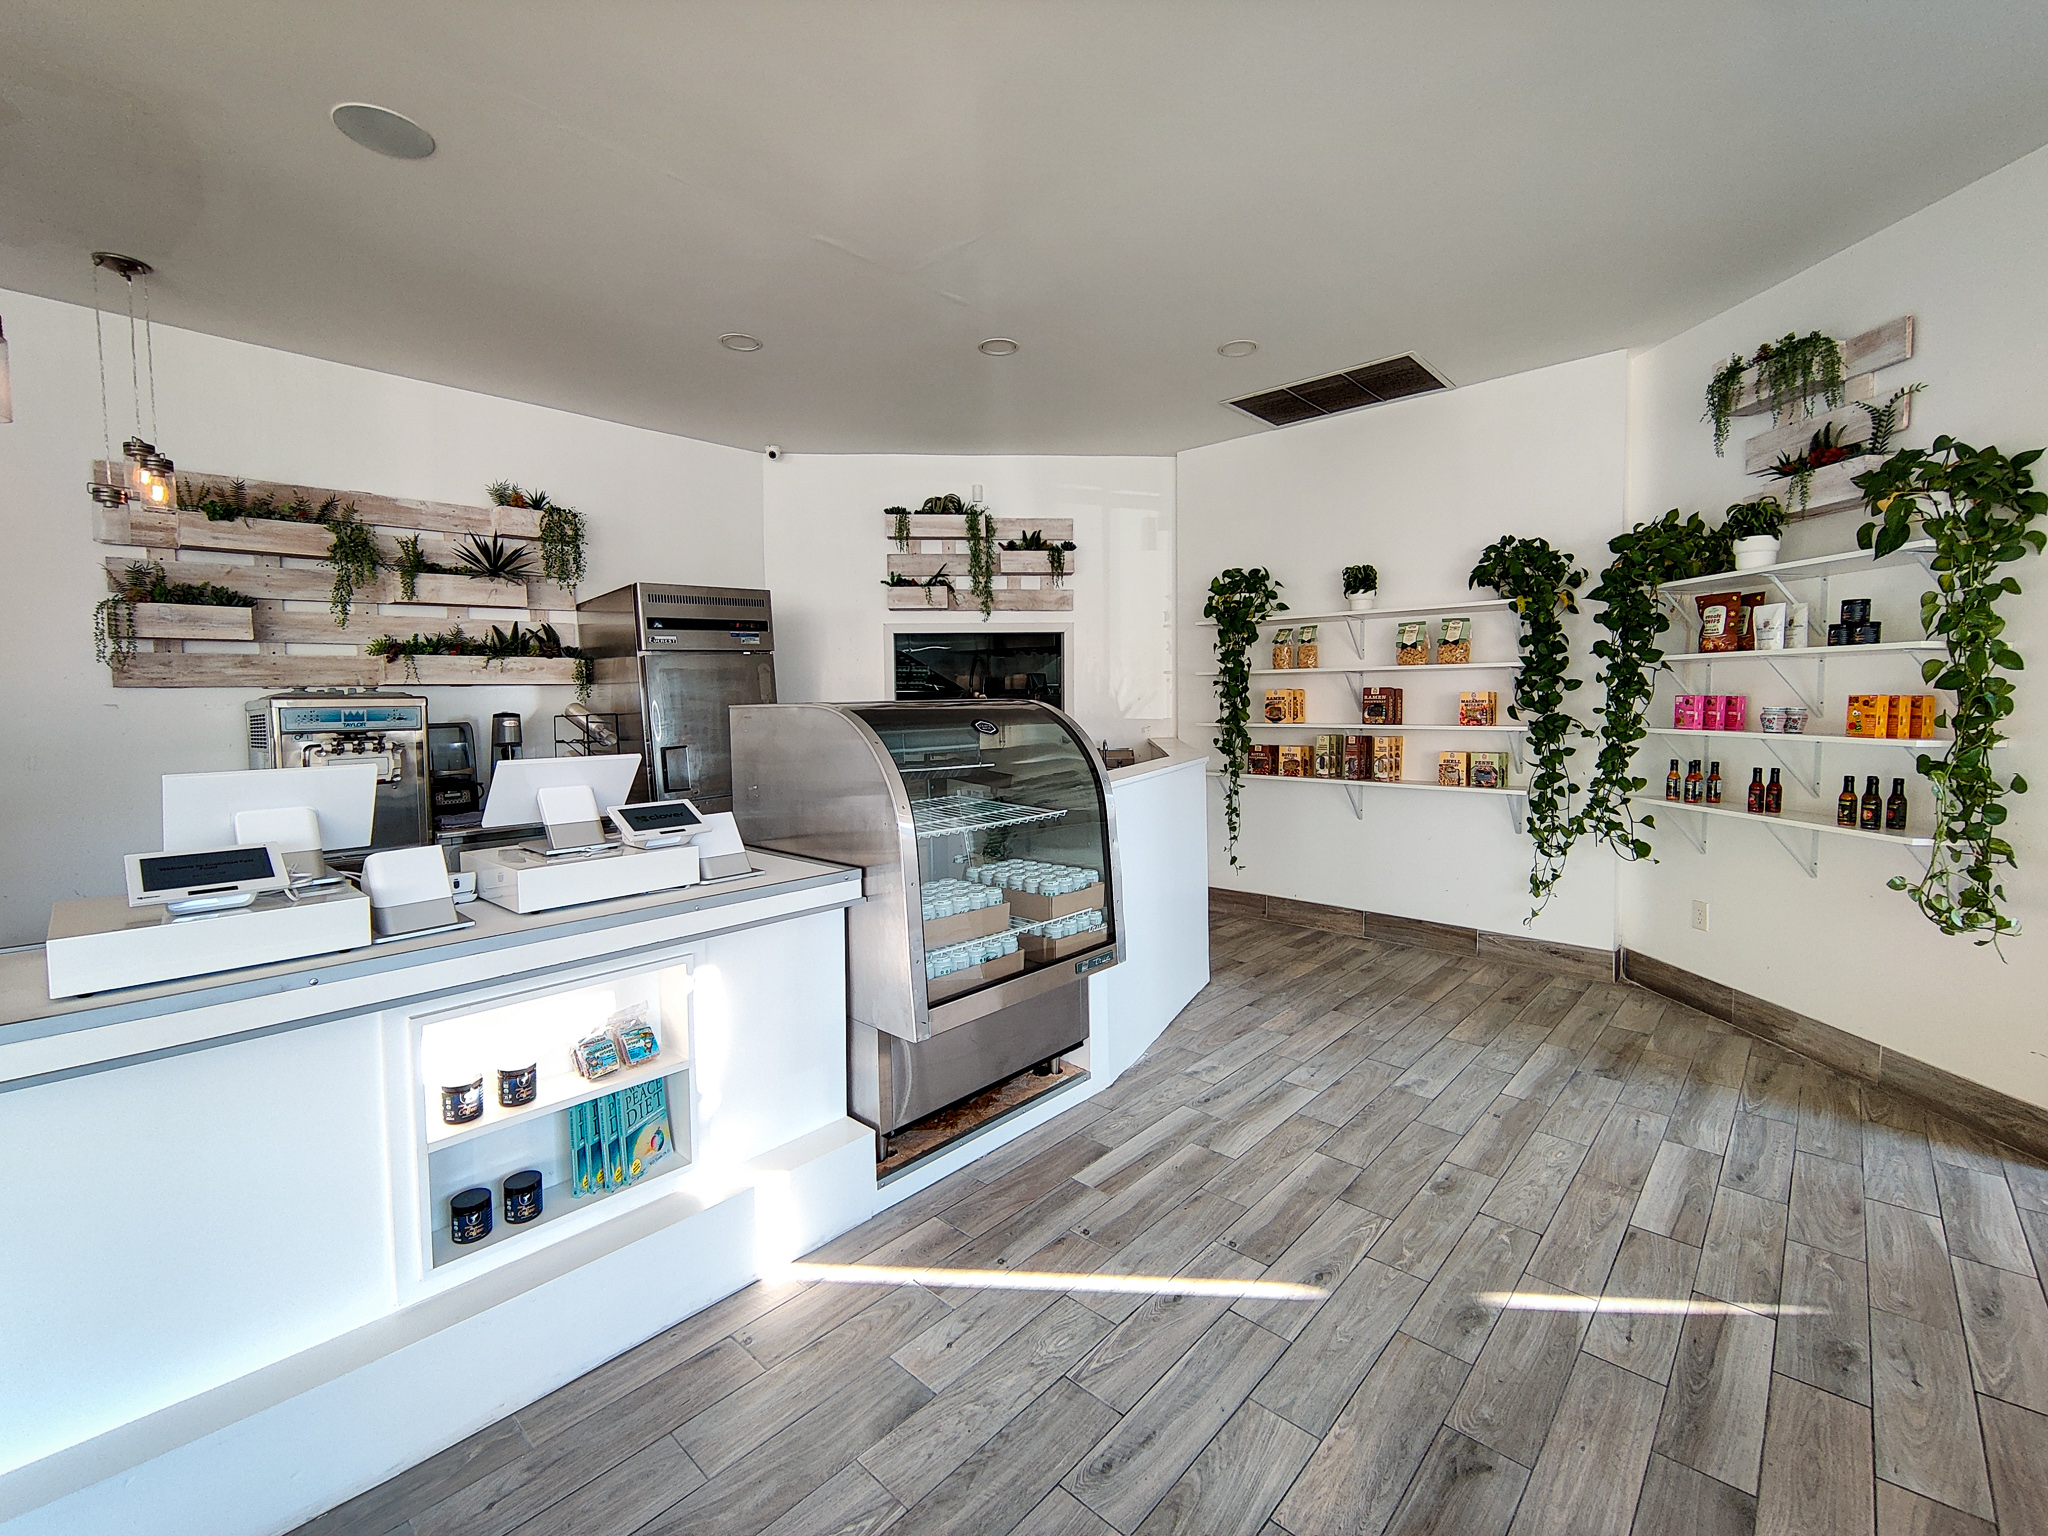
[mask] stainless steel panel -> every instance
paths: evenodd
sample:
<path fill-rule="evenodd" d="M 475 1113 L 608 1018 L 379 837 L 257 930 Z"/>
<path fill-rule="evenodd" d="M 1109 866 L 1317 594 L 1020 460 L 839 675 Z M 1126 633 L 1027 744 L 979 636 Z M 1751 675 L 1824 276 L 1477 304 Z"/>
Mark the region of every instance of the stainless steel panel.
<path fill-rule="evenodd" d="M 705 652 L 642 657 L 640 662 L 645 715 L 643 723 L 646 755 L 655 799 L 690 797 L 703 811 L 719 811 L 733 808 L 729 711 L 735 705 L 772 704 L 776 696 L 773 663 L 769 656 Z"/>
<path fill-rule="evenodd" d="M 888 1134 L 1038 1063 L 1079 1047 L 1089 1035 L 1087 986 L 1068 977 L 1062 985 L 928 1040 L 912 1042 L 856 1024 L 849 1035 L 851 1109 L 856 1118 Z"/>

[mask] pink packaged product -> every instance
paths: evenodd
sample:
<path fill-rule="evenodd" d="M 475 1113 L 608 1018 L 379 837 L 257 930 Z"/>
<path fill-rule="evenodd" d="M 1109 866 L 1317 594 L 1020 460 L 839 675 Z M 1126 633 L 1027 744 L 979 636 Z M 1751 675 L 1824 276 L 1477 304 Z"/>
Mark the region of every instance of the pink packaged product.
<path fill-rule="evenodd" d="M 1702 728 L 1703 710 L 1703 695 L 1681 694 L 1675 697 L 1673 727 L 1680 730 L 1696 730 Z"/>
<path fill-rule="evenodd" d="M 1717 695 L 1701 695 L 1701 728 L 1708 731 L 1718 731 L 1723 729 L 1724 711 L 1724 697 Z"/>
<path fill-rule="evenodd" d="M 1728 731 L 1740 731 L 1746 729 L 1746 696 L 1724 696 L 1722 700 L 1723 714 L 1721 729 Z"/>

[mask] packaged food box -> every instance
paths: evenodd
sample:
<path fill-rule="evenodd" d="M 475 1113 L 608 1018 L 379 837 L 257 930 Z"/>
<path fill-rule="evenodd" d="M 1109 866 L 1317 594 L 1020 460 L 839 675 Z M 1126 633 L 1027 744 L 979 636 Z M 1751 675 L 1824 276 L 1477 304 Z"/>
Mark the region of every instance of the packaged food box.
<path fill-rule="evenodd" d="M 1397 735 L 1374 735 L 1372 739 L 1372 779 L 1376 781 L 1400 781 L 1404 776 L 1403 750 L 1404 738 Z"/>
<path fill-rule="evenodd" d="M 1342 776 L 1343 760 L 1343 736 L 1338 733 L 1323 733 L 1316 736 L 1313 758 L 1313 776 L 1320 778 L 1338 778 Z"/>
<path fill-rule="evenodd" d="M 1850 695 L 1847 702 L 1847 715 L 1845 734 L 1854 737 L 1883 738 L 1888 734 L 1890 697 L 1881 695 Z"/>
<path fill-rule="evenodd" d="M 1372 776 L 1373 747 L 1374 737 L 1362 734 L 1349 734 L 1344 737 L 1343 754 L 1343 777 L 1347 780 L 1369 780 Z"/>
<path fill-rule="evenodd" d="M 1362 690 L 1361 721 L 1366 724 L 1381 725 L 1398 725 L 1403 723 L 1403 692 L 1402 688 L 1368 687 Z"/>
<path fill-rule="evenodd" d="M 1252 774 L 1270 776 L 1277 774 L 1278 749 L 1276 744 L 1254 743 L 1247 749 L 1247 771 Z"/>
<path fill-rule="evenodd" d="M 1700 621 L 1699 651 L 1704 653 L 1736 651 L 1739 647 L 1742 607 L 1741 593 L 1727 592 L 1699 596 L 1696 600 Z"/>
<path fill-rule="evenodd" d="M 1314 669 L 1319 667 L 1320 661 L 1317 637 L 1318 625 L 1306 625 L 1297 630 L 1293 665 L 1300 669 Z"/>
<path fill-rule="evenodd" d="M 1294 632 L 1291 627 L 1276 629 L 1272 645 L 1272 655 L 1271 668 L 1278 670 L 1293 669 L 1296 665 L 1293 638 Z"/>
<path fill-rule="evenodd" d="M 990 906 L 923 921 L 924 947 L 929 950 L 953 943 L 1007 931 L 1012 910 L 1007 901 Z"/>
<path fill-rule="evenodd" d="M 1471 661 L 1470 650 L 1471 619 L 1467 617 L 1443 618 L 1435 659 L 1436 664 L 1467 664 Z"/>
<path fill-rule="evenodd" d="M 1495 751 L 1483 751 L 1470 754 L 1469 785 L 1476 788 L 1500 789 L 1509 787 L 1509 764 L 1508 753 Z"/>
<path fill-rule="evenodd" d="M 1400 665 L 1421 665 L 1430 663 L 1430 648 L 1426 623 L 1421 621 L 1405 621 L 1398 624 L 1396 631 L 1396 662 Z"/>
<path fill-rule="evenodd" d="M 1306 690 L 1281 688 L 1265 690 L 1265 717 L 1268 723 L 1285 724 L 1302 723 L 1306 716 Z"/>
<path fill-rule="evenodd" d="M 1489 727 L 1497 724 L 1498 694 L 1494 691 L 1461 691 L 1459 710 L 1459 725 Z"/>
<path fill-rule="evenodd" d="M 1721 729 L 1727 731 L 1740 731 L 1746 729 L 1747 696 L 1732 696 L 1722 696 L 1722 722 Z"/>
<path fill-rule="evenodd" d="M 1439 753 L 1438 783 L 1445 786 L 1466 787 L 1469 781 L 1472 754 L 1468 752 L 1448 751 Z"/>
<path fill-rule="evenodd" d="M 1679 694 L 1674 698 L 1673 713 L 1673 728 L 1681 730 L 1698 730 L 1703 728 L 1703 716 L 1704 696 L 1695 694 Z"/>
<path fill-rule="evenodd" d="M 1724 711 L 1724 696 L 1714 695 L 1703 695 L 1701 699 L 1701 729 L 1708 731 L 1719 731 L 1723 729 Z"/>
<path fill-rule="evenodd" d="M 1279 748 L 1279 764 L 1280 776 L 1302 778 L 1309 777 L 1312 764 L 1312 749 L 1306 746 L 1288 745 Z"/>
<path fill-rule="evenodd" d="M 1933 737 L 1936 727 L 1936 717 L 1939 711 L 1937 698 L 1933 695 L 1916 695 L 1909 698 L 1910 734 L 1911 739 L 1924 739 Z"/>

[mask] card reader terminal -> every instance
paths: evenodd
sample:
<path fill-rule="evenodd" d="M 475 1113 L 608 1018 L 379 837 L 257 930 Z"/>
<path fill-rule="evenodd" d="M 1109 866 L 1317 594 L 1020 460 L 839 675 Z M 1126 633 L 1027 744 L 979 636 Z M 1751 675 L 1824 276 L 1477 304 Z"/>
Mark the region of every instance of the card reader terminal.
<path fill-rule="evenodd" d="M 612 806 L 608 814 L 627 846 L 639 849 L 652 849 L 679 845 L 690 840 L 703 824 L 703 819 L 691 801 L 683 799 Z"/>

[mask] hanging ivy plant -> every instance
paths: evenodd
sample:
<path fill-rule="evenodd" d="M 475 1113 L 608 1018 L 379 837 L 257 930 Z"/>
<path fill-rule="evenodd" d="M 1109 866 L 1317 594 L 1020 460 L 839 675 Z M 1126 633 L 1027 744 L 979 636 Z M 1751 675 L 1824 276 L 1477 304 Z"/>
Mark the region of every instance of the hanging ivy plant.
<path fill-rule="evenodd" d="M 93 626 L 96 662 L 109 666 L 111 671 L 119 672 L 126 662 L 137 650 L 134 604 L 124 595 L 116 594 L 100 600 L 93 609 Z"/>
<path fill-rule="evenodd" d="M 1705 418 L 1713 424 L 1715 454 L 1723 454 L 1734 414 L 1748 377 L 1754 371 L 1758 398 L 1770 406 L 1774 422 L 1783 421 L 1797 408 L 1811 416 L 1813 398 L 1821 397 L 1829 409 L 1841 405 L 1845 395 L 1840 343 L 1817 330 L 1802 337 L 1792 332 L 1776 341 L 1762 343 L 1749 360 L 1735 354 L 1716 371 L 1707 388 Z"/>
<path fill-rule="evenodd" d="M 1288 607 L 1279 597 L 1280 585 L 1265 568 L 1229 568 L 1212 581 L 1203 616 L 1216 622 L 1218 733 L 1213 742 L 1224 757 L 1226 848 L 1232 867 L 1241 867 L 1235 853 L 1240 827 L 1239 789 L 1249 747 L 1250 689 L 1250 649 L 1258 641 L 1259 623 Z"/>
<path fill-rule="evenodd" d="M 1596 620 L 1607 634 L 1589 647 L 1601 663 L 1598 679 L 1604 692 L 1598 736 L 1600 747 L 1584 805 L 1575 821 L 1575 833 L 1606 843 L 1623 859 L 1647 858 L 1653 850 L 1639 829 L 1655 827 L 1653 816 L 1635 814 L 1630 798 L 1648 783 L 1634 774 L 1634 758 L 1646 731 L 1645 720 L 1662 654 L 1659 639 L 1670 627 L 1670 619 L 1658 601 L 1657 588 L 1666 582 L 1725 569 L 1725 535 L 1709 529 L 1700 515 L 1671 510 L 1658 519 L 1639 525 L 1609 542 L 1615 558 L 1586 596 L 1603 607 Z"/>
<path fill-rule="evenodd" d="M 358 519 L 352 502 L 330 521 L 332 535 L 330 549 L 325 561 L 334 572 L 330 596 L 330 607 L 338 627 L 347 625 L 356 593 L 372 583 L 382 562 L 370 529 Z"/>
<path fill-rule="evenodd" d="M 576 509 L 554 502 L 544 491 L 526 488 L 502 480 L 487 487 L 486 494 L 495 505 L 533 509 L 540 513 L 538 532 L 542 577 L 572 593 L 587 575 L 585 550 L 586 522 Z"/>
<path fill-rule="evenodd" d="M 912 534 L 911 513 L 907 507 L 893 506 L 885 510 L 885 515 L 892 518 L 892 537 L 899 551 L 909 551 Z"/>
<path fill-rule="evenodd" d="M 1570 553 L 1553 548 L 1546 540 L 1504 536 L 1485 550 L 1469 576 L 1468 586 L 1488 588 L 1512 602 L 1521 619 L 1520 663 L 1510 716 L 1528 725 L 1527 748 L 1530 761 L 1526 824 L 1535 848 L 1529 888 L 1535 904 L 1530 920 L 1544 908 L 1562 874 L 1576 831 L 1570 800 L 1579 787 L 1570 782 L 1568 759 L 1577 752 L 1571 739 L 1584 731 L 1564 707 L 1566 694 L 1581 687 L 1581 679 L 1569 677 L 1570 647 L 1562 616 L 1577 611 L 1575 592 L 1587 578 Z"/>
<path fill-rule="evenodd" d="M 2005 912 L 1998 868 L 2016 866 L 2012 846 L 1999 832 L 2008 815 L 2002 797 L 2027 791 L 2026 782 L 2017 772 L 2002 784 L 1993 768 L 1992 751 L 2004 738 L 1998 724 L 2014 710 L 2012 682 L 1996 673 L 2023 669 L 2023 659 L 2004 639 L 1999 599 L 2022 594 L 2018 581 L 1998 569 L 2048 545 L 2048 536 L 2028 525 L 2048 512 L 2048 495 L 2034 489 L 2032 466 L 2044 449 L 2007 456 L 1995 448 L 1977 449 L 1943 434 L 1927 449 L 1904 449 L 1854 481 L 1881 520 L 1859 528 L 1859 546 L 1882 558 L 1909 540 L 1915 520 L 1936 546 L 1930 563 L 1937 587 L 1921 596 L 1925 632 L 1945 645 L 1947 657 L 1924 662 L 1923 681 L 1954 694 L 1954 703 L 1936 723 L 1951 726 L 1952 738 L 1941 757 L 1920 754 L 1916 766 L 1935 794 L 1935 847 L 1919 880 L 1894 877 L 1888 886 L 1905 893 L 1944 934 L 1971 936 L 1980 946 L 2020 932 L 2017 921 Z"/>
<path fill-rule="evenodd" d="M 993 605 L 993 580 L 997 565 L 994 534 L 995 522 L 993 516 L 978 506 L 967 506 L 965 510 L 968 547 L 968 570 L 971 592 L 978 601 L 985 622 L 991 614 Z"/>

